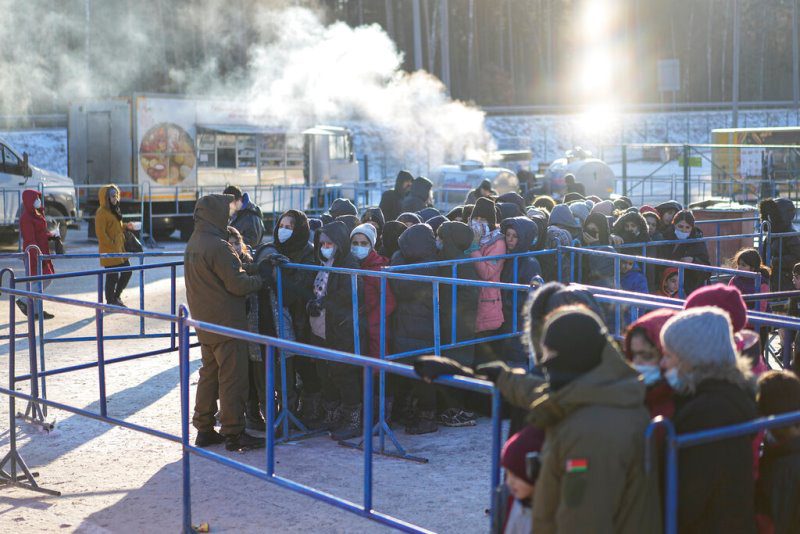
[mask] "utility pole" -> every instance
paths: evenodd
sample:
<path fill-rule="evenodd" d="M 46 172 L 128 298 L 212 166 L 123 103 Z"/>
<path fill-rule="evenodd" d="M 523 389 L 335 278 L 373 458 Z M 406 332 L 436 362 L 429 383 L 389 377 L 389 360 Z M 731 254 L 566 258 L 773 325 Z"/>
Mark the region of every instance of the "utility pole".
<path fill-rule="evenodd" d="M 448 0 L 440 0 L 441 40 L 441 79 L 447 89 L 448 95 L 450 92 L 450 63 L 449 40 L 449 15 Z"/>
<path fill-rule="evenodd" d="M 732 92 L 732 127 L 737 129 L 738 125 L 739 89 L 739 77 L 740 55 L 740 25 L 739 0 L 733 0 L 733 69 Z"/>
<path fill-rule="evenodd" d="M 420 5 L 420 0 L 412 0 L 413 12 L 413 22 L 414 44 L 414 54 L 415 70 L 423 70 L 422 42 L 422 37 Z"/>
<path fill-rule="evenodd" d="M 85 58 L 87 78 L 91 85 L 91 52 L 90 54 L 91 46 L 91 0 L 85 0 Z"/>

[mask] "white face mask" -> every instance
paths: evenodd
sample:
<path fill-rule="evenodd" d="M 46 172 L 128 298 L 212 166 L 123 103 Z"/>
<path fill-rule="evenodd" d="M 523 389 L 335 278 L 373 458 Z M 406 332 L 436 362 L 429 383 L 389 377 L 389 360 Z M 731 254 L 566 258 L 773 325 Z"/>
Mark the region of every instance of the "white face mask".
<path fill-rule="evenodd" d="M 688 238 L 690 234 L 690 232 L 683 232 L 676 229 L 675 231 L 676 237 L 680 240 L 684 240 Z"/>
<path fill-rule="evenodd" d="M 643 380 L 646 385 L 651 385 L 657 382 L 661 379 L 661 370 L 658 365 L 646 364 L 634 364 L 634 368 L 643 376 Z"/>
<path fill-rule="evenodd" d="M 293 232 L 293 230 L 288 228 L 279 228 L 278 231 L 278 241 L 282 243 L 284 243 L 292 236 Z"/>
<path fill-rule="evenodd" d="M 42 205 L 41 201 L 42 200 L 38 198 L 34 201 L 33 206 L 36 209 L 40 209 Z"/>
<path fill-rule="evenodd" d="M 329 259 L 334 256 L 335 247 L 330 247 L 326 248 L 322 248 L 320 249 L 320 253 L 325 259 Z"/>
<path fill-rule="evenodd" d="M 355 257 L 359 260 L 365 259 L 368 255 L 370 251 L 370 247 L 366 246 L 352 246 L 351 251 Z"/>

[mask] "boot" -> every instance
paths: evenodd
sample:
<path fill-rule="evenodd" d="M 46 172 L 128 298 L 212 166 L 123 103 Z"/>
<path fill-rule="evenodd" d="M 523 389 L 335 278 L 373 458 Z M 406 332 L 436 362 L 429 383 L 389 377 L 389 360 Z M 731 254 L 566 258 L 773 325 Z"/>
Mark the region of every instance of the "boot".
<path fill-rule="evenodd" d="M 208 447 L 212 445 L 220 444 L 225 442 L 225 437 L 220 434 L 213 429 L 209 431 L 199 431 L 196 437 L 195 442 L 195 446 L 202 448 Z"/>
<path fill-rule="evenodd" d="M 28 313 L 27 306 L 27 304 L 20 299 L 19 298 L 16 302 L 17 307 L 19 308 L 23 315 L 27 317 Z"/>
<path fill-rule="evenodd" d="M 316 393 L 312 394 L 301 394 L 300 401 L 299 417 L 305 426 L 309 428 L 316 428 L 321 424 L 324 417 L 324 413 L 322 399 L 320 393 Z"/>
<path fill-rule="evenodd" d="M 338 403 L 328 402 L 322 402 L 324 413 L 320 427 L 323 429 L 330 429 L 338 426 L 342 417 L 342 412 L 341 407 Z"/>
<path fill-rule="evenodd" d="M 229 451 L 237 451 L 241 452 L 266 447 L 266 439 L 250 436 L 244 430 L 238 434 L 232 435 L 225 435 L 225 448 Z"/>
<path fill-rule="evenodd" d="M 331 438 L 335 441 L 343 441 L 351 439 L 361 435 L 362 429 L 361 404 L 342 407 L 342 415 L 340 425 L 335 430 L 331 432 Z"/>
<path fill-rule="evenodd" d="M 420 411 L 417 417 L 411 423 L 406 426 L 405 431 L 408 434 L 413 435 L 417 435 L 431 433 L 438 431 L 438 426 L 435 420 L 435 412 L 431 411 Z"/>
<path fill-rule="evenodd" d="M 48 312 L 43 310 L 43 318 L 46 320 L 54 318 L 54 315 Z"/>
<path fill-rule="evenodd" d="M 246 417 L 246 428 L 252 430 L 260 432 L 266 432 L 266 423 L 260 413 L 258 411 L 253 414 L 249 412 Z"/>

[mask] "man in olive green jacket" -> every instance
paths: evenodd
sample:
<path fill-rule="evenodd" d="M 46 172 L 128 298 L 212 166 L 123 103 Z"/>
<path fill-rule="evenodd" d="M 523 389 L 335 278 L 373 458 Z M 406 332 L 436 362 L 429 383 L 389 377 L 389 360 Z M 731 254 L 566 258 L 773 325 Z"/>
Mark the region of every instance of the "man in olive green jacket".
<path fill-rule="evenodd" d="M 192 317 L 197 320 L 247 331 L 245 296 L 258 290 L 263 283 L 260 275 L 251 276 L 246 273 L 235 251 L 228 241 L 227 224 L 234 198 L 230 195 L 208 195 L 199 199 L 194 210 L 195 228 L 185 250 L 184 271 L 187 300 Z M 248 395 L 248 353 L 247 342 L 198 329 L 197 335 L 201 344 L 202 362 L 197 389 L 193 424 L 198 431 L 196 446 L 208 446 L 225 441 L 227 450 L 244 450 L 264 446 L 264 441 L 245 434 L 245 406 Z M 221 435 L 213 430 L 218 397 L 220 401 Z"/>

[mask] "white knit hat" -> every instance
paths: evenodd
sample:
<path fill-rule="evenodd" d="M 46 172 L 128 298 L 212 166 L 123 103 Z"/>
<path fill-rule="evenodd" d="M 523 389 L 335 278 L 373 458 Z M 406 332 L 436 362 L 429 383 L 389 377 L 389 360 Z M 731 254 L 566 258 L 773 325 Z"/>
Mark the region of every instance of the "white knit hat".
<path fill-rule="evenodd" d="M 722 310 L 716 307 L 704 306 L 682 311 L 666 322 L 661 332 L 661 342 L 665 350 L 673 354 L 680 360 L 689 364 L 693 367 L 702 366 L 736 366 L 737 362 L 732 328 L 729 316 Z"/>
<path fill-rule="evenodd" d="M 365 223 L 357 226 L 353 229 L 350 235 L 350 238 L 357 234 L 361 234 L 365 236 L 370 242 L 373 249 L 375 248 L 375 244 L 377 239 L 377 233 L 374 226 L 369 223 Z"/>

